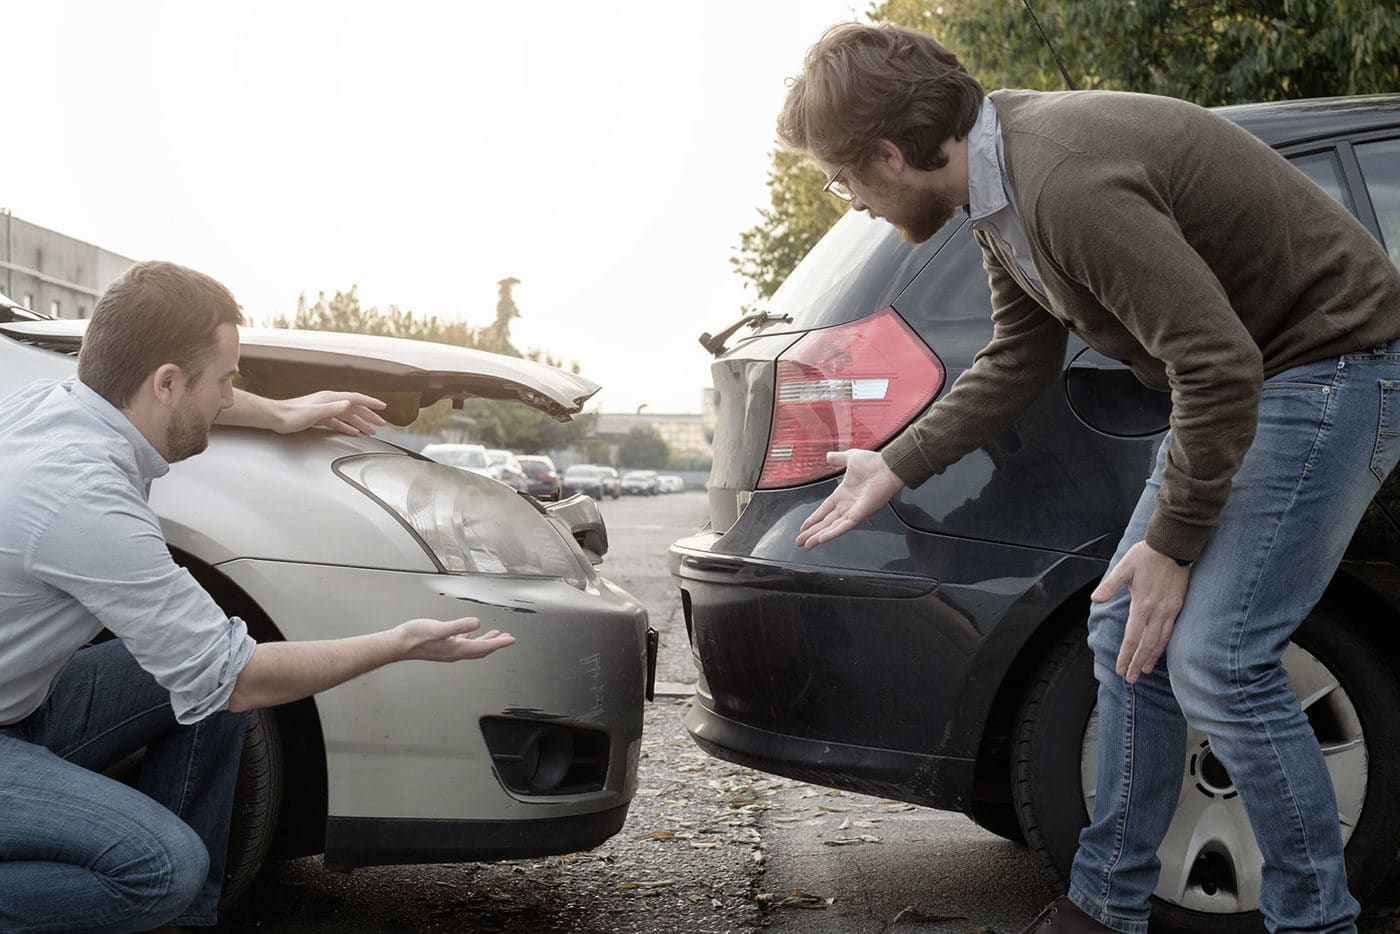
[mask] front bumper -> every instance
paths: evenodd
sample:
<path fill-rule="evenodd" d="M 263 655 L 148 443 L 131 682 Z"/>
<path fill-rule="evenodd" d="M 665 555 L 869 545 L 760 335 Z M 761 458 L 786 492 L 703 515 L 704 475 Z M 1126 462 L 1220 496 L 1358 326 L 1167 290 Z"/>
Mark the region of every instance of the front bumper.
<path fill-rule="evenodd" d="M 538 855 L 558 851 L 550 840 L 584 841 L 590 847 L 615 832 L 636 790 L 644 694 L 648 687 L 647 615 L 634 598 L 611 583 L 596 579 L 585 592 L 557 580 L 482 576 L 470 577 L 241 559 L 220 564 L 219 570 L 251 596 L 290 640 L 339 638 L 382 630 L 410 618 L 480 617 L 482 630 L 497 628 L 515 635 L 518 644 L 482 660 L 455 663 L 403 662 L 383 667 L 315 697 L 325 744 L 329 818 L 327 863 L 410 862 L 425 847 L 422 834 L 385 830 L 384 844 L 376 849 L 365 844 L 364 820 L 383 828 L 435 826 L 444 831 L 433 859 L 478 859 L 501 846 L 488 842 L 498 836 L 539 841 Z M 566 728 L 606 735 L 605 776 L 596 790 L 559 795 L 521 793 L 507 788 L 483 732 L 484 719 Z M 502 836 L 485 831 L 514 826 Z M 486 834 L 477 838 L 463 828 L 473 827 Z"/>

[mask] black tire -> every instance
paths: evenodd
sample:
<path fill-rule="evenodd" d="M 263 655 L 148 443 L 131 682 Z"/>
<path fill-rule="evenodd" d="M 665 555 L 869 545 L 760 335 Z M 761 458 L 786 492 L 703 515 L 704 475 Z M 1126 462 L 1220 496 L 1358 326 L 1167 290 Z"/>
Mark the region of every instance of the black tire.
<path fill-rule="evenodd" d="M 1064 892 L 1080 832 L 1088 822 L 1080 774 L 1084 735 L 1095 704 L 1096 684 L 1084 626 L 1076 626 L 1051 650 L 1028 691 L 1017 720 L 1012 757 L 1013 796 L 1028 847 L 1036 855 L 1053 883 Z M 1350 890 L 1363 904 L 1391 867 L 1400 839 L 1400 723 L 1400 691 L 1394 675 L 1373 643 L 1337 608 L 1324 603 L 1314 610 L 1295 634 L 1294 643 L 1311 654 L 1331 672 L 1354 707 L 1368 755 L 1366 793 L 1359 818 L 1345 849 Z M 1153 896 L 1153 934 L 1252 934 L 1265 930 L 1259 912 L 1214 913 L 1185 908 Z"/>
<path fill-rule="evenodd" d="M 278 827 L 283 795 L 284 769 L 282 740 L 275 713 L 269 709 L 256 709 L 250 713 L 239 768 L 232 813 L 229 844 L 219 914 L 224 917 L 247 891 L 267 857 Z"/>

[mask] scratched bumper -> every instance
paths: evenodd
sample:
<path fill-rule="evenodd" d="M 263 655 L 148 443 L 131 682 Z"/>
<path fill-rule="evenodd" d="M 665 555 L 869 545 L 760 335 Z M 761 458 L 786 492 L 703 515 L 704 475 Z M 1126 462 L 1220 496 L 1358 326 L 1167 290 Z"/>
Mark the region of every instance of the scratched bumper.
<path fill-rule="evenodd" d="M 625 809 L 635 792 L 648 664 L 646 612 L 630 594 L 604 580 L 584 592 L 558 580 L 494 577 L 462 577 L 238 559 L 218 568 L 250 595 L 289 639 L 346 637 L 381 630 L 409 618 L 480 617 L 483 631 L 494 628 L 512 633 L 518 644 L 482 660 L 455 663 L 403 662 L 384 667 L 316 697 L 325 742 L 330 817 L 454 821 L 542 821 Z M 482 717 L 534 719 L 606 733 L 608 770 L 601 790 L 569 795 L 521 795 L 508 790 L 497 775 L 480 727 Z"/>

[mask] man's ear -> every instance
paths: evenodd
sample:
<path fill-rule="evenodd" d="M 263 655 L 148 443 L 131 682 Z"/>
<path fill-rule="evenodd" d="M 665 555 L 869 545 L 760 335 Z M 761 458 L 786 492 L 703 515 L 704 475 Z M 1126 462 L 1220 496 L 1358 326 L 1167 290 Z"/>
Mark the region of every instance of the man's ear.
<path fill-rule="evenodd" d="M 873 160 L 884 163 L 888 170 L 895 175 L 901 172 L 908 163 L 901 149 L 893 141 L 886 139 L 881 139 L 876 142 L 876 146 L 872 156 Z"/>
<path fill-rule="evenodd" d="M 150 378 L 150 384 L 157 400 L 164 405 L 171 405 L 176 389 L 183 386 L 184 380 L 184 373 L 179 365 L 168 363 L 159 367 Z"/>

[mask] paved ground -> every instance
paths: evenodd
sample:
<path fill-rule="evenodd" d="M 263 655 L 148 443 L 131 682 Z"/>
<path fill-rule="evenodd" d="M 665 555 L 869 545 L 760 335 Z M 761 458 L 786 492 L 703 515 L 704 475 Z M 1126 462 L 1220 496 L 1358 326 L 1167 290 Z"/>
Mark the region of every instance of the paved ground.
<path fill-rule="evenodd" d="M 978 828 L 961 816 L 804 785 L 719 762 L 698 752 L 684 732 L 687 696 L 661 697 L 647 709 L 640 790 L 623 831 L 597 851 L 565 857 L 507 863 L 363 869 L 348 875 L 326 872 L 316 857 L 270 866 L 222 932 L 333 932 L 466 931 L 508 934 L 604 934 L 737 934 L 765 928 L 785 934 L 985 934 L 1017 930 L 1052 895 L 1026 851 Z M 604 503 L 612 547 L 603 571 L 642 599 L 662 637 L 658 680 L 691 684 L 695 677 L 678 600 L 665 563 L 666 546 L 705 521 L 704 497 L 692 493 Z M 1363 934 L 1400 934 L 1400 885 L 1394 881 L 1360 926 Z"/>

